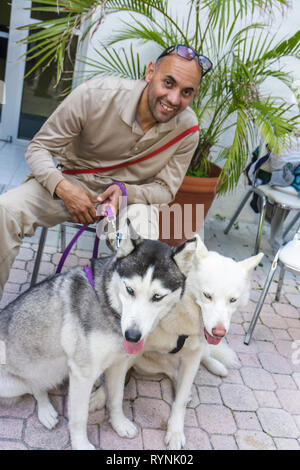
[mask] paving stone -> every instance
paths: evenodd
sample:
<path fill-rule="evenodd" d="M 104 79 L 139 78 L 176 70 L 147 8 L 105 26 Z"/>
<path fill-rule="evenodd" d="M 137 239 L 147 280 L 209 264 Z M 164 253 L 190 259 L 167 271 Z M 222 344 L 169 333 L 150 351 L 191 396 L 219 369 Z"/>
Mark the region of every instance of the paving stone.
<path fill-rule="evenodd" d="M 274 302 L 273 307 L 276 313 L 279 315 L 283 317 L 294 318 L 299 318 L 299 313 L 297 309 L 294 306 L 286 304 Z"/>
<path fill-rule="evenodd" d="M 294 376 L 294 381 L 293 378 L 291 376 L 278 374 L 272 374 L 273 378 L 279 389 L 290 389 L 292 390 L 297 388 L 296 384 L 295 383 L 295 376 L 297 376 L 297 373 L 295 373 Z M 299 375 L 299 386 L 300 384 L 300 373 Z"/>
<path fill-rule="evenodd" d="M 96 410 L 95 412 L 91 413 L 89 413 L 88 420 L 88 424 L 92 425 L 96 425 L 100 427 L 101 427 L 107 418 L 107 413 L 105 408 L 104 408 L 100 410 Z"/>
<path fill-rule="evenodd" d="M 252 391 L 243 385 L 228 384 L 224 384 L 220 387 L 220 391 L 225 405 L 229 407 L 230 409 L 240 411 L 254 411 L 258 408 L 258 404 Z"/>
<path fill-rule="evenodd" d="M 260 424 L 257 418 L 256 413 L 252 412 L 239 412 L 237 411 L 233 413 L 238 427 L 240 429 L 261 431 L 262 429 Z"/>
<path fill-rule="evenodd" d="M 5 291 L 6 293 L 17 294 L 20 292 L 20 284 L 12 283 L 7 282 L 5 286 Z"/>
<path fill-rule="evenodd" d="M 299 438 L 299 431 L 293 419 L 290 414 L 285 411 L 281 409 L 264 408 L 260 408 L 257 412 L 258 418 L 261 424 L 264 431 L 274 437 Z"/>
<path fill-rule="evenodd" d="M 289 334 L 287 330 L 281 329 L 274 329 L 276 328 L 272 329 L 272 332 L 275 339 L 286 340 L 291 340 L 291 336 Z"/>
<path fill-rule="evenodd" d="M 27 447 L 21 442 L 15 442 L 11 441 L 3 440 L 0 439 L 0 450 L 6 450 L 4 451 L 15 450 L 27 450 Z"/>
<path fill-rule="evenodd" d="M 243 430 L 239 430 L 235 435 L 239 450 L 274 450 L 276 449 L 273 439 L 263 432 L 257 431 Z"/>
<path fill-rule="evenodd" d="M 275 438 L 274 440 L 278 450 L 299 450 L 300 448 L 300 446 L 297 440 L 296 439 L 280 438 Z"/>
<path fill-rule="evenodd" d="M 288 331 L 289 334 L 293 340 L 300 340 L 300 328 L 289 328 Z"/>
<path fill-rule="evenodd" d="M 146 450 L 166 450 L 166 446 L 164 440 L 166 432 L 166 431 L 155 429 L 143 429 L 142 432 L 143 442 L 145 451 Z"/>
<path fill-rule="evenodd" d="M 283 356 L 278 353 L 259 353 L 258 355 L 264 369 L 272 373 L 289 374 L 293 371 L 292 370 L 289 362 Z"/>
<path fill-rule="evenodd" d="M 237 445 L 235 439 L 231 436 L 214 435 L 212 436 L 211 437 L 211 442 L 213 446 L 214 450 L 238 450 Z"/>
<path fill-rule="evenodd" d="M 28 418 L 25 428 L 24 438 L 24 442 L 29 446 L 34 449 L 60 450 L 65 448 L 69 443 L 69 434 L 67 422 L 65 418 L 60 416 L 58 425 L 52 430 L 46 429 L 39 421 L 35 413 L 32 417 Z"/>
<path fill-rule="evenodd" d="M 221 378 L 216 376 L 211 373 L 206 369 L 204 367 L 200 366 L 200 368 L 196 375 L 194 382 L 198 385 L 208 385 L 217 386 L 221 384 L 222 382 Z"/>
<path fill-rule="evenodd" d="M 261 367 L 260 363 L 256 354 L 240 353 L 239 352 L 238 356 L 242 366 L 257 367 Z"/>
<path fill-rule="evenodd" d="M 32 415 L 35 409 L 36 404 L 35 400 L 32 396 L 28 395 L 27 395 L 23 397 L 18 402 L 11 406 L 3 405 L 0 404 L 0 417 L 21 418 L 27 418 L 31 415 Z"/>
<path fill-rule="evenodd" d="M 240 373 L 240 370 L 233 369 L 229 369 L 228 376 L 223 378 L 223 383 L 244 384 Z"/>
<path fill-rule="evenodd" d="M 271 313 L 264 313 L 260 315 L 261 320 L 263 323 L 265 325 L 272 328 L 286 328 L 287 326 L 287 324 L 285 320 L 279 315 L 273 312 Z"/>
<path fill-rule="evenodd" d="M 208 403 L 217 404 L 221 404 L 222 402 L 220 394 L 218 388 L 214 387 L 209 387 L 203 386 L 198 388 L 200 398 L 200 402 L 206 404 L 204 403 L 210 404 Z"/>
<path fill-rule="evenodd" d="M 170 404 L 172 404 L 174 400 L 174 393 L 172 384 L 170 380 L 166 378 L 160 382 L 161 384 L 162 396 L 163 400 Z"/>
<path fill-rule="evenodd" d="M 298 390 L 277 390 L 276 394 L 277 394 L 278 398 L 284 409 L 291 413 L 298 414 L 300 414 L 300 391 Z"/>
<path fill-rule="evenodd" d="M 138 435 L 132 439 L 128 439 L 120 436 L 112 429 L 110 424 L 106 420 L 100 428 L 100 448 L 104 450 L 138 450 L 143 448 L 142 438 L 140 428 Z"/>
<path fill-rule="evenodd" d="M 21 439 L 23 426 L 24 423 L 22 419 L 8 418 L 0 418 L 0 438 L 13 439 Z"/>
<path fill-rule="evenodd" d="M 280 402 L 275 394 L 275 392 L 269 391 L 254 391 L 255 396 L 260 407 L 262 407 L 281 408 Z"/>
<path fill-rule="evenodd" d="M 256 341 L 255 343 L 257 351 L 258 352 L 277 352 L 275 347 L 273 343 L 274 342 L 260 341 Z"/>
<path fill-rule="evenodd" d="M 19 260 L 28 261 L 32 260 L 33 259 L 35 254 L 33 249 L 29 248 L 26 248 L 22 246 L 19 251 L 17 259 Z"/>
<path fill-rule="evenodd" d="M 131 400 L 136 398 L 137 396 L 137 386 L 135 378 L 131 376 L 129 381 L 124 390 L 124 399 L 128 399 Z"/>
<path fill-rule="evenodd" d="M 285 294 L 285 295 L 290 304 L 298 309 L 300 308 L 300 297 L 299 292 L 294 294 L 288 293 Z"/>
<path fill-rule="evenodd" d="M 21 284 L 26 282 L 27 281 L 28 273 L 25 271 L 21 269 L 18 269 L 12 268 L 9 275 L 8 282 L 16 283 Z"/>
<path fill-rule="evenodd" d="M 185 432 L 186 442 L 185 449 L 190 450 L 209 450 L 211 449 L 211 445 L 209 439 L 207 435 L 203 430 L 196 428 L 185 428 Z"/>
<path fill-rule="evenodd" d="M 297 372 L 292 375 L 292 376 L 297 385 L 297 386 L 300 391 L 300 373 Z"/>
<path fill-rule="evenodd" d="M 148 428 L 165 429 L 170 413 L 170 407 L 165 401 L 157 399 L 147 398 L 137 398 L 134 402 L 134 414 L 135 422 L 142 427 Z"/>
<path fill-rule="evenodd" d="M 197 412 L 200 428 L 206 431 L 211 434 L 233 434 L 236 430 L 236 425 L 234 421 L 233 415 L 229 409 L 223 406 L 219 405 L 199 405 L 196 411 Z"/>
<path fill-rule="evenodd" d="M 188 408 L 187 406 L 185 414 L 184 426 L 187 427 L 191 427 L 195 428 L 198 427 L 198 423 L 196 414 L 196 410 L 192 408 Z"/>
<path fill-rule="evenodd" d="M 293 342 L 292 340 L 288 341 L 282 340 L 277 340 L 273 342 L 277 350 L 280 354 L 282 356 L 288 359 L 289 363 L 291 360 L 291 359 L 293 352 Z"/>
<path fill-rule="evenodd" d="M 196 408 L 199 404 L 200 403 L 199 394 L 197 388 L 198 387 L 194 384 L 193 384 L 191 392 L 190 399 L 188 403 L 188 407 L 192 408 Z"/>
<path fill-rule="evenodd" d="M 144 396 L 148 397 L 161 399 L 161 392 L 160 383 L 158 382 L 146 380 L 138 380 L 137 383 L 138 396 Z"/>
<path fill-rule="evenodd" d="M 276 385 L 270 373 L 262 369 L 253 368 L 249 367 L 242 367 L 240 371 L 245 384 L 252 389 L 259 390 L 276 390 Z"/>

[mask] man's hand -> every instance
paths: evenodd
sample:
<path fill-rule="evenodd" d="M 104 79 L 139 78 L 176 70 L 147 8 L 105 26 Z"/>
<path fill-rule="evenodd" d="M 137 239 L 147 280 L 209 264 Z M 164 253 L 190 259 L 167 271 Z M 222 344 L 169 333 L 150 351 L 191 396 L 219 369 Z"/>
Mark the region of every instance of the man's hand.
<path fill-rule="evenodd" d="M 71 216 L 73 221 L 79 223 L 86 225 L 93 224 L 98 218 L 96 211 L 96 209 L 93 204 L 99 203 L 98 199 L 93 197 L 90 192 L 79 187 L 64 179 L 56 187 L 55 192 L 58 197 L 64 201 L 65 206 L 67 210 Z"/>
<path fill-rule="evenodd" d="M 111 207 L 112 211 L 115 215 L 117 215 L 119 210 L 120 204 L 122 200 L 121 198 L 122 196 L 122 192 L 121 188 L 117 185 L 116 186 L 115 184 L 110 186 L 101 194 L 97 197 L 98 202 L 102 203 L 101 210 L 101 215 L 106 215 L 106 206 L 108 205 Z"/>

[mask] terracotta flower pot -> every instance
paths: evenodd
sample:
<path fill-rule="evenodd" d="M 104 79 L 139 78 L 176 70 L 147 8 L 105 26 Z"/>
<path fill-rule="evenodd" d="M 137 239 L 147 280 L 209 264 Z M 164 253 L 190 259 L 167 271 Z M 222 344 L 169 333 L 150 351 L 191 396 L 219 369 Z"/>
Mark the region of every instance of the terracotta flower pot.
<path fill-rule="evenodd" d="M 199 232 L 209 209 L 213 201 L 217 191 L 218 178 L 222 169 L 216 165 L 212 163 L 210 177 L 201 177 L 185 176 L 174 201 L 160 211 L 160 240 L 170 245 L 174 245 L 178 246 L 191 237 L 194 232 Z"/>

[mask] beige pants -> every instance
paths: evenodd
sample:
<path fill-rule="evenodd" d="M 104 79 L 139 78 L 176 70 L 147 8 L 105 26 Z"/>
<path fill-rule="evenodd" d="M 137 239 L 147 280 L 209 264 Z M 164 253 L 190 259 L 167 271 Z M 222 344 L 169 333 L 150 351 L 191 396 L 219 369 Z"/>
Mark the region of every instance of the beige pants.
<path fill-rule="evenodd" d="M 0 299 L 2 297 L 4 286 L 9 276 L 10 269 L 18 253 L 24 237 L 33 235 L 37 227 L 50 227 L 61 223 L 70 220 L 70 216 L 66 210 L 62 200 L 53 198 L 48 191 L 33 178 L 28 181 L 0 196 Z M 154 206 L 150 206 L 139 204 L 133 204 L 121 213 L 119 219 L 119 227 L 121 232 L 126 223 L 126 219 L 129 218 L 136 232 L 145 238 L 157 239 L 159 235 L 158 209 Z M 97 187 L 97 192 L 89 187 L 84 183 L 72 177 L 67 177 L 70 181 L 90 191 L 95 197 L 105 189 Z"/>

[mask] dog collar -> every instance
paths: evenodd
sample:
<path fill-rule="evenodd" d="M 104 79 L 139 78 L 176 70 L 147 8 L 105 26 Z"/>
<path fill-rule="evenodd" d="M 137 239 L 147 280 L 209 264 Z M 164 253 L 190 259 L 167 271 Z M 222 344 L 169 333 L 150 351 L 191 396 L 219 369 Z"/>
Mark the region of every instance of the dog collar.
<path fill-rule="evenodd" d="M 173 354 L 174 354 L 180 351 L 184 345 L 185 341 L 188 337 L 188 335 L 180 335 L 179 337 L 178 335 L 177 343 L 176 347 L 171 351 L 168 353 Z"/>

